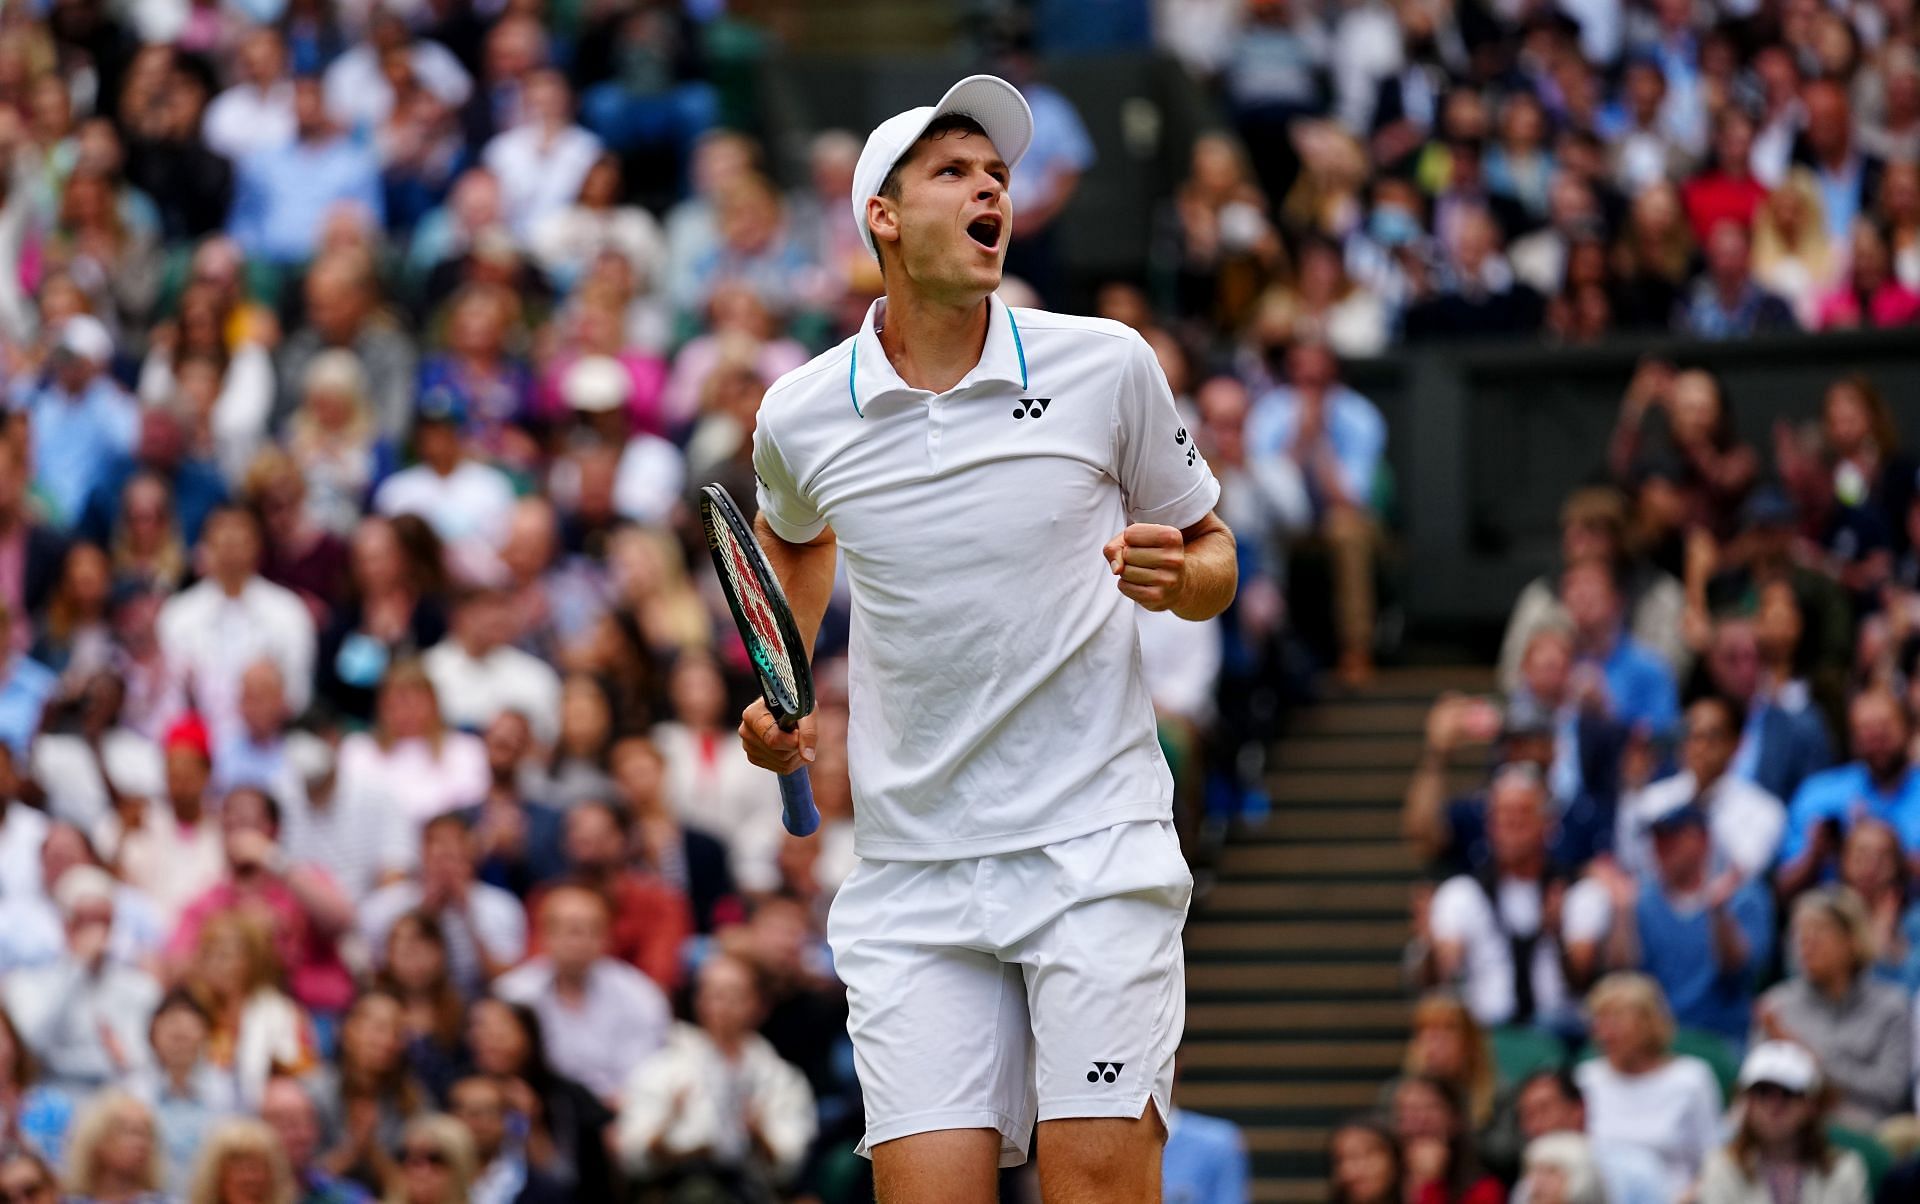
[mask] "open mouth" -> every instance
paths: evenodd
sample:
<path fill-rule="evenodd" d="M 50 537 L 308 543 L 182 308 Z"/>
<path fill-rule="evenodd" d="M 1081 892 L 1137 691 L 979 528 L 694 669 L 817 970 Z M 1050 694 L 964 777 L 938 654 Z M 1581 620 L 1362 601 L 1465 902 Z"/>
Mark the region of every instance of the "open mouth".
<path fill-rule="evenodd" d="M 1001 231 L 1001 219 L 994 215 L 979 217 L 966 227 L 967 235 L 984 248 L 990 250 L 996 250 Z"/>

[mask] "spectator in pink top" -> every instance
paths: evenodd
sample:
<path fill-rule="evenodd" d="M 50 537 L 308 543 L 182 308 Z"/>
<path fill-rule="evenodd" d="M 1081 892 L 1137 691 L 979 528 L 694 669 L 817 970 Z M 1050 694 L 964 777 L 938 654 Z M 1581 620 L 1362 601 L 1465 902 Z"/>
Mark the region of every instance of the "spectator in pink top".
<path fill-rule="evenodd" d="M 1814 327 L 1819 330 L 1868 328 L 1881 329 L 1910 325 L 1920 316 L 1920 295 L 1900 282 L 1893 272 L 1888 244 L 1877 226 L 1862 219 L 1853 226 L 1849 272 L 1840 285 L 1818 302 Z"/>

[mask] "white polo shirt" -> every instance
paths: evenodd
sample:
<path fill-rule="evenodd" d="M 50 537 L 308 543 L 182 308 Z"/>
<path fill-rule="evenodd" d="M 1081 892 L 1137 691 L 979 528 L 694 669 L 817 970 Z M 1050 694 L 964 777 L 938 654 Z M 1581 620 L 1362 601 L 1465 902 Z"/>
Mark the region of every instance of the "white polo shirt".
<path fill-rule="evenodd" d="M 1184 427 L 1152 351 L 1135 332 L 1116 322 L 1007 307 L 993 297 L 982 359 L 954 388 L 940 395 L 908 387 L 893 369 L 876 335 L 885 301 L 874 303 L 857 335 L 778 380 L 765 397 L 754 436 L 759 508 L 782 539 L 804 543 L 830 524 L 845 558 L 851 598 L 849 751 L 859 856 L 876 859 L 947 860 L 1031 849 L 1124 822 L 1169 817 L 1172 781 L 1156 741 L 1153 708 L 1141 671 L 1135 604 L 1120 593 L 1101 549 L 1132 521 L 1189 527 L 1210 513 L 1219 487 Z"/>

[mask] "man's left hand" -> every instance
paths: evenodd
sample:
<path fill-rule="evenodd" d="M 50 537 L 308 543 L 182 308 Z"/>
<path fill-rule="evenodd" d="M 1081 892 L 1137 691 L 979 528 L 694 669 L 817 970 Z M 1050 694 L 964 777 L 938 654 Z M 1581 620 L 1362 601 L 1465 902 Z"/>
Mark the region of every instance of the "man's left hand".
<path fill-rule="evenodd" d="M 1117 577 L 1119 591 L 1148 610 L 1165 612 L 1175 604 L 1184 581 L 1186 552 L 1184 536 L 1178 528 L 1136 522 L 1108 542 L 1103 551 L 1110 569 Z"/>

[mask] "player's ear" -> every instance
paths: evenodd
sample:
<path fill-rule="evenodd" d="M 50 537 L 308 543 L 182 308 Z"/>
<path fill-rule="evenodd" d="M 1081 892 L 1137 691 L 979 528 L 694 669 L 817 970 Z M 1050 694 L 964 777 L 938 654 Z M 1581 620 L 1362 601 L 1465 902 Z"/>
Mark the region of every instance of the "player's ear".
<path fill-rule="evenodd" d="M 897 241 L 900 233 L 898 215 L 893 203 L 883 196 L 875 195 L 867 199 L 866 220 L 876 243 Z"/>

